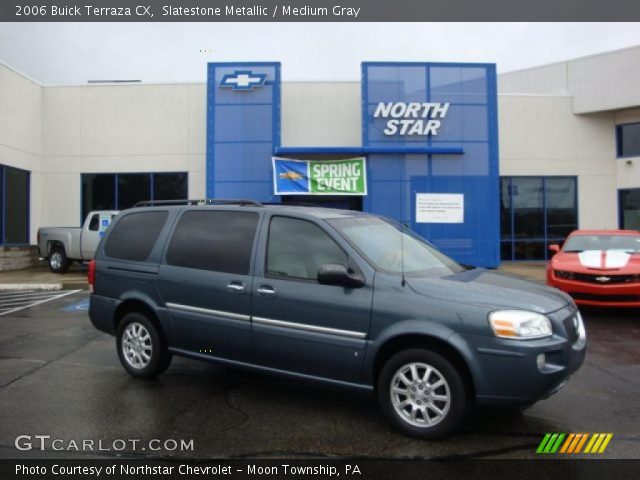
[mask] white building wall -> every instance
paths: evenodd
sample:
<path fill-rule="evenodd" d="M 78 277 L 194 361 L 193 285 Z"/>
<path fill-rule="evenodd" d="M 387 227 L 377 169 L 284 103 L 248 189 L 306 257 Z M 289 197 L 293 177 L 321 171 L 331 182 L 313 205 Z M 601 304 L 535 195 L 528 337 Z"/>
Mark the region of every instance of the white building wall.
<path fill-rule="evenodd" d="M 42 86 L 5 66 L 0 63 L 0 164 L 31 171 L 30 194 L 31 213 L 30 218 L 30 242 L 35 243 L 37 227 L 41 223 L 42 215 L 39 207 L 42 203 L 41 185 L 42 125 Z"/>
<path fill-rule="evenodd" d="M 617 185 L 619 189 L 640 188 L 640 157 L 627 157 L 629 158 L 617 159 L 616 163 L 617 169 Z M 614 115 L 616 125 L 640 122 L 640 109 L 617 111 Z"/>
<path fill-rule="evenodd" d="M 283 83 L 281 95 L 281 141 L 283 146 L 358 146 L 362 144 L 361 92 L 360 83 Z"/>
<path fill-rule="evenodd" d="M 198 84 L 154 85 L 46 87 L 43 94 L 43 197 L 56 200 L 42 204 L 43 217 L 42 226 L 55 225 L 76 225 L 80 222 L 81 194 L 81 173 L 187 171 L 189 175 L 189 196 L 204 197 L 206 134 L 206 86 Z"/>
<path fill-rule="evenodd" d="M 607 110 L 622 109 L 640 106 L 640 46 L 597 55 L 595 55 L 568 61 L 568 84 L 574 100 L 573 111 L 577 114 Z"/>
<path fill-rule="evenodd" d="M 611 52 L 588 56 L 567 61 L 501 74 L 498 79 L 498 91 L 502 94 L 542 94 L 547 95 L 570 94 L 573 99 L 573 113 L 580 114 L 640 107 L 640 45 Z"/>
<path fill-rule="evenodd" d="M 567 66 L 566 62 L 561 62 L 533 68 L 504 73 L 499 75 L 497 80 L 498 84 L 498 92 L 501 94 L 518 94 L 565 95 L 569 94 L 567 74 Z"/>
<path fill-rule="evenodd" d="M 567 96 L 545 96 L 501 95 L 499 101 L 500 176 L 532 176 L 569 175 L 578 177 L 579 228 L 617 228 L 616 154 L 614 117 L 613 112 L 579 116 L 572 114 L 572 98 Z"/>

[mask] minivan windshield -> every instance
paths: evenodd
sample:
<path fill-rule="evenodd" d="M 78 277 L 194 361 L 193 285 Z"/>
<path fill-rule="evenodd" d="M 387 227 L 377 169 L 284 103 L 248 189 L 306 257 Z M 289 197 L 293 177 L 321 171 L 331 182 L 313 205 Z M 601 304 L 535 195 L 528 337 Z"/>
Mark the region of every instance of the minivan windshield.
<path fill-rule="evenodd" d="M 404 268 L 404 273 L 419 276 L 442 276 L 462 271 L 466 269 L 437 250 L 423 239 L 398 223 L 378 217 L 346 217 L 326 220 L 332 226 L 377 269 L 400 274 Z"/>
<path fill-rule="evenodd" d="M 575 235 L 570 237 L 565 243 L 562 250 L 565 253 L 578 253 L 589 250 L 618 250 L 630 253 L 636 253 L 640 252 L 640 235 L 588 235 Z"/>

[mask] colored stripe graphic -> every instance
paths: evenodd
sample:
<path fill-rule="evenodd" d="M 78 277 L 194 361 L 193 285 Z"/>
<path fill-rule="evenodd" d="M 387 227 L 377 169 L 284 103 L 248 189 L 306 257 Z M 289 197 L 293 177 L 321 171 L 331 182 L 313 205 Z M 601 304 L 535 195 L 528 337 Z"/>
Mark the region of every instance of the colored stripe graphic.
<path fill-rule="evenodd" d="M 551 435 L 550 433 L 547 433 L 539 445 L 536 451 L 536 453 L 543 453 L 545 447 Z"/>
<path fill-rule="evenodd" d="M 537 453 L 552 454 L 556 453 L 560 446 L 566 434 L 562 433 L 547 433 L 538 447 Z"/>
<path fill-rule="evenodd" d="M 568 434 L 562 433 L 547 433 L 542 440 L 537 448 L 536 453 L 541 454 L 553 454 L 557 453 L 564 454 L 578 454 L 582 452 L 590 454 L 602 454 L 606 449 L 613 436 L 613 433 L 572 433 Z M 586 442 L 586 447 L 582 450 Z"/>
<path fill-rule="evenodd" d="M 611 439 L 614 435 L 611 433 L 601 433 L 597 434 L 593 434 L 593 436 L 586 448 L 584 453 L 599 454 L 604 452 Z"/>
<path fill-rule="evenodd" d="M 568 449 L 568 448 L 573 441 L 576 436 L 576 434 L 572 433 L 567 437 L 567 439 L 563 445 L 559 453 L 566 453 Z"/>

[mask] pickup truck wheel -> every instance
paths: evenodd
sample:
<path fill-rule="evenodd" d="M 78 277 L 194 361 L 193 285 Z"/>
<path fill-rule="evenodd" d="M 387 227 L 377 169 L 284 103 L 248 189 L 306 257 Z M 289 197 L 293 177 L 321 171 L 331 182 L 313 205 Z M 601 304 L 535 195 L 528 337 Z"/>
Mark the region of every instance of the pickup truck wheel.
<path fill-rule="evenodd" d="M 119 325 L 116 338 L 116 345 L 120 362 L 128 373 L 135 377 L 142 378 L 151 378 L 165 371 L 171 363 L 172 355 L 167 349 L 166 344 L 155 325 L 144 314 L 133 312 L 124 316 Z"/>
<path fill-rule="evenodd" d="M 48 259 L 48 264 L 51 271 L 55 273 L 63 273 L 67 271 L 69 267 L 71 262 L 67 257 L 64 248 L 60 247 L 54 247 L 51 251 L 51 253 Z"/>
<path fill-rule="evenodd" d="M 422 349 L 410 349 L 398 353 L 389 359 L 383 367 L 378 379 L 377 392 L 380 405 L 384 413 L 394 426 L 407 435 L 424 439 L 435 439 L 449 435 L 460 425 L 467 407 L 467 395 L 463 379 L 451 362 L 441 355 L 431 351 Z"/>

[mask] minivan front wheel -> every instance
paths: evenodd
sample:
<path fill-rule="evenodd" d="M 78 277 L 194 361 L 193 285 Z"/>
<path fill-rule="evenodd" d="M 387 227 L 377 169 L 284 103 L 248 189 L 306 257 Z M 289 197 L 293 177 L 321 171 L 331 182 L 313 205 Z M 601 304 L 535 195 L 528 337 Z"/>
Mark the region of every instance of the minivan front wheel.
<path fill-rule="evenodd" d="M 377 388 L 378 398 L 383 412 L 398 429 L 411 436 L 427 439 L 440 438 L 453 432 L 462 421 L 467 404 L 467 396 L 464 382 L 460 374 L 451 362 L 443 356 L 432 351 L 421 349 L 411 349 L 397 353 L 386 362 L 379 376 Z"/>
<path fill-rule="evenodd" d="M 124 316 L 119 325 L 116 339 L 118 355 L 121 363 L 127 372 L 136 378 L 151 378 L 165 371 L 170 364 L 172 356 L 157 328 L 144 314 L 133 312 Z"/>

